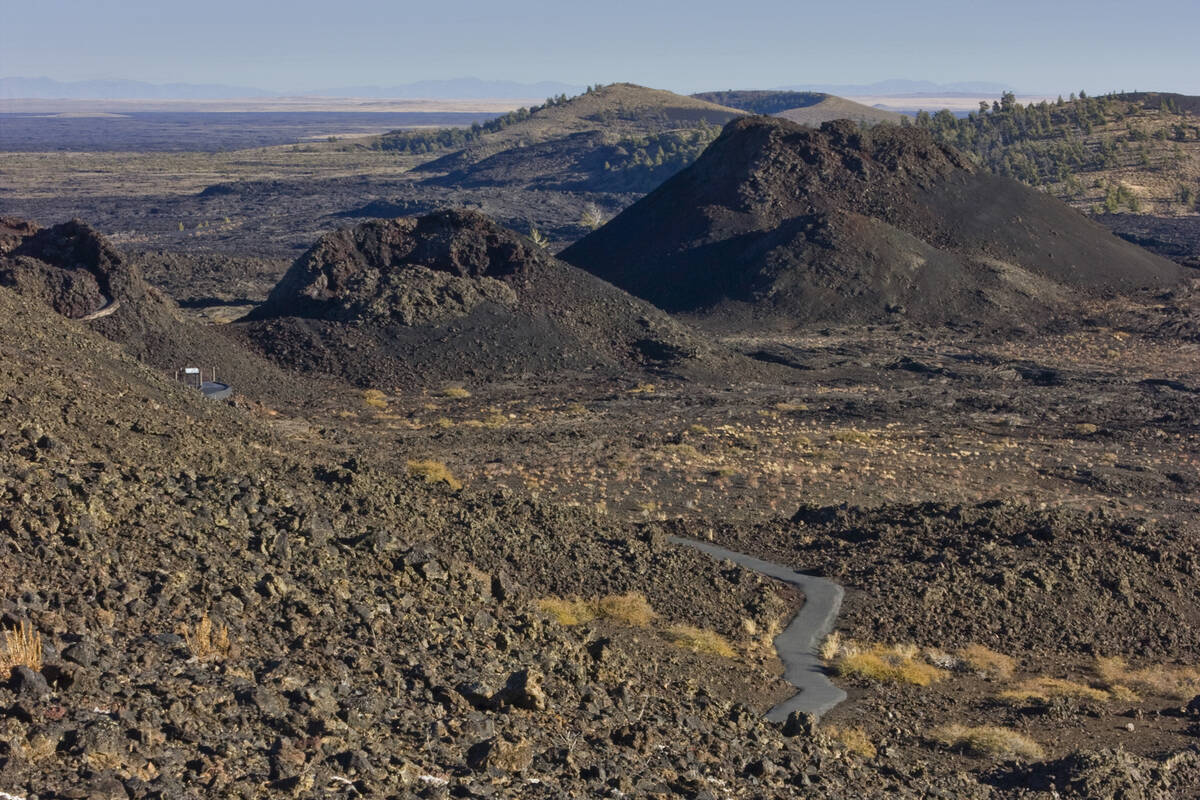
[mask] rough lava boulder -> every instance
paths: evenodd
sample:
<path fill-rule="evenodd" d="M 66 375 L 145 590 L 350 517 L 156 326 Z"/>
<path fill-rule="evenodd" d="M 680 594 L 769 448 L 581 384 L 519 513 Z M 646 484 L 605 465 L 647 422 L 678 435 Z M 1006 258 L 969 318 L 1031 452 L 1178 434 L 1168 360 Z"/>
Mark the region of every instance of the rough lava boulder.
<path fill-rule="evenodd" d="M 858 323 L 906 319 L 917 323 L 1038 321 L 1068 307 L 1079 293 L 1170 286 L 1182 280 L 1179 267 L 1117 238 L 1057 200 L 1014 181 L 978 169 L 960 153 L 913 127 L 879 126 L 866 131 L 846 120 L 826 123 L 816 130 L 768 116 L 733 120 L 696 162 L 601 228 L 561 253 L 561 257 L 667 310 L 692 314 L 724 327 L 791 326 L 814 322 Z"/>

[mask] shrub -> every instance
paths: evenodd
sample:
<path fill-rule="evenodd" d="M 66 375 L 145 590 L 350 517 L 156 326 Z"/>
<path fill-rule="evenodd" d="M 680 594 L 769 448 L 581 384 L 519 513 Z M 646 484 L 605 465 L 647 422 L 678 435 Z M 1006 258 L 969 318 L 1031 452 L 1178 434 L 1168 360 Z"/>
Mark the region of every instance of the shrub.
<path fill-rule="evenodd" d="M 997 757 L 1017 757 L 1040 761 L 1044 756 L 1044 752 L 1038 744 L 1027 736 L 1007 728 L 992 726 L 969 727 L 958 724 L 951 724 L 934 731 L 931 737 L 934 741 L 953 749 L 961 749 L 974 755 Z"/>
<path fill-rule="evenodd" d="M 471 394 L 469 391 L 460 385 L 451 385 L 446 387 L 441 391 L 441 395 L 446 398 L 459 399 L 469 398 Z"/>
<path fill-rule="evenodd" d="M 371 407 L 379 409 L 387 409 L 387 402 L 386 396 L 382 391 L 375 389 L 368 389 L 363 391 L 362 396 L 365 404 Z"/>
<path fill-rule="evenodd" d="M 1046 702 L 1054 698 L 1063 697 L 1096 702 L 1105 702 L 1112 698 L 1107 691 L 1076 682 L 1056 678 L 1040 677 L 1024 681 L 1012 689 L 1001 692 L 997 695 L 999 699 L 1007 701 L 1024 702 L 1034 701 Z"/>
<path fill-rule="evenodd" d="M 870 649 L 862 650 L 853 646 L 844 646 L 834 665 L 835 672 L 844 677 L 851 677 L 877 683 L 900 683 L 918 686 L 927 686 L 946 677 L 945 671 L 919 660 L 916 647 L 909 645 L 874 645 Z"/>
<path fill-rule="evenodd" d="M 847 751 L 871 760 L 877 756 L 877 749 L 863 730 L 858 727 L 843 727 L 831 725 L 825 728 L 826 734 L 844 747 Z"/>
<path fill-rule="evenodd" d="M 29 622 L 22 622 L 16 629 L 5 631 L 4 637 L 5 643 L 5 652 L 0 655 L 0 669 L 5 673 L 2 677 L 7 678 L 7 673 L 17 666 L 25 666 L 35 671 L 40 671 L 43 665 L 42 639 Z"/>
<path fill-rule="evenodd" d="M 842 639 L 840 631 L 832 631 L 822 642 L 819 653 L 822 660 L 826 662 L 831 662 L 837 657 L 841 650 L 842 646 Z"/>
<path fill-rule="evenodd" d="M 676 645 L 697 653 L 714 655 L 726 658 L 732 658 L 736 657 L 736 652 L 730 643 L 716 632 L 687 625 L 676 625 L 667 629 L 664 634 L 669 641 Z"/>
<path fill-rule="evenodd" d="M 959 657 L 968 667 L 974 671 L 999 680 L 1007 680 L 1011 678 L 1014 672 L 1016 664 L 1014 658 L 998 653 L 978 644 L 972 644 L 959 652 Z"/>
<path fill-rule="evenodd" d="M 610 595 L 600 599 L 595 606 L 599 616 L 632 626 L 644 626 L 650 623 L 656 615 L 646 598 L 642 594 L 632 592 L 619 595 Z"/>
<path fill-rule="evenodd" d="M 411 460 L 406 463 L 411 476 L 423 479 L 428 484 L 444 483 L 451 489 L 456 491 L 462 488 L 462 483 L 456 479 L 444 463 L 431 460 Z"/>
<path fill-rule="evenodd" d="M 1154 665 L 1135 670 L 1130 669 L 1121 657 L 1104 658 L 1100 656 L 1096 660 L 1095 671 L 1099 679 L 1116 699 L 1126 700 L 1131 692 L 1127 687 L 1131 686 L 1150 693 L 1179 700 L 1193 698 L 1200 693 L 1200 669 L 1193 667 L 1175 667 Z"/>
<path fill-rule="evenodd" d="M 553 618 L 559 624 L 565 626 L 576 626 L 593 620 L 596 616 L 593 606 L 588 602 L 578 598 L 570 599 L 548 597 L 537 600 L 537 605 L 539 609 Z"/>
<path fill-rule="evenodd" d="M 183 626 L 183 636 L 186 644 L 193 657 L 200 660 L 227 657 L 232 647 L 227 626 L 223 624 L 215 625 L 206 612 L 193 630 Z"/>
<path fill-rule="evenodd" d="M 646 598 L 640 593 L 629 592 L 624 594 L 607 596 L 593 600 L 578 598 L 562 598 L 548 597 L 537 600 L 537 607 L 563 626 L 573 626 L 586 623 L 598 618 L 606 619 L 620 624 L 634 626 L 644 626 L 653 620 L 656 615 Z"/>

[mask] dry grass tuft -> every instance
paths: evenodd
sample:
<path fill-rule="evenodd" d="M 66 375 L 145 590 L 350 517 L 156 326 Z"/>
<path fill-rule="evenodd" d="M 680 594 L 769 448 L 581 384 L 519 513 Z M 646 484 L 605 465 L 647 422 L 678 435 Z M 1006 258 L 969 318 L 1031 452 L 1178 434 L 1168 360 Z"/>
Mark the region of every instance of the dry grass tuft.
<path fill-rule="evenodd" d="M 854 429 L 841 429 L 830 432 L 829 437 L 831 441 L 842 443 L 856 443 L 861 444 L 869 442 L 874 438 L 874 433 L 867 431 L 862 431 Z"/>
<path fill-rule="evenodd" d="M 1038 744 L 1027 736 L 1007 728 L 991 726 L 970 727 L 957 724 L 950 724 L 934 731 L 931 738 L 935 741 L 949 748 L 960 749 L 975 755 L 997 757 L 1017 757 L 1033 760 L 1044 759 L 1044 752 Z"/>
<path fill-rule="evenodd" d="M 411 460 L 406 463 L 411 476 L 423 479 L 428 484 L 444 483 L 452 489 L 456 491 L 462 488 L 462 483 L 455 478 L 447 466 L 441 462 L 430 460 Z"/>
<path fill-rule="evenodd" d="M 193 630 L 184 625 L 182 633 L 186 644 L 193 657 L 200 660 L 206 660 L 216 658 L 223 658 L 229 655 L 232 646 L 230 641 L 228 628 L 225 624 L 215 625 L 206 612 Z"/>
<path fill-rule="evenodd" d="M 677 625 L 669 628 L 664 632 L 667 639 L 674 644 L 697 653 L 714 655 L 726 658 L 733 658 L 737 655 L 735 649 L 725 638 L 713 631 L 702 629 L 687 625 Z"/>
<path fill-rule="evenodd" d="M 877 749 L 863 730 L 858 727 L 843 727 L 830 725 L 825 728 L 825 732 L 828 736 L 842 745 L 848 752 L 853 753 L 867 759 L 874 759 L 877 755 Z"/>
<path fill-rule="evenodd" d="M 1147 693 L 1179 700 L 1190 699 L 1200 694 L 1200 667 L 1174 667 L 1162 665 L 1153 665 L 1138 669 L 1130 669 L 1124 659 L 1117 657 L 1108 658 L 1100 657 L 1096 659 L 1095 672 L 1100 680 L 1116 699 L 1126 700 L 1131 693 L 1129 686 Z"/>
<path fill-rule="evenodd" d="M 840 632 L 835 630 L 825 637 L 820 647 L 819 655 L 822 660 L 828 663 L 833 661 L 839 654 L 842 648 L 842 637 Z"/>
<path fill-rule="evenodd" d="M 387 398 L 384 392 L 376 389 L 367 389 L 362 392 L 362 397 L 365 404 L 373 408 L 382 410 L 386 410 L 388 406 Z"/>
<path fill-rule="evenodd" d="M 610 595 L 600 599 L 596 604 L 596 610 L 599 616 L 627 625 L 640 627 L 647 625 L 657 616 L 643 594 L 631 592 L 626 594 L 616 595 Z"/>
<path fill-rule="evenodd" d="M 1012 702 L 1028 702 L 1033 701 L 1046 702 L 1054 698 L 1068 698 L 1098 702 L 1105 702 L 1111 699 L 1109 692 L 1076 682 L 1058 678 L 1038 677 L 1021 682 L 1015 688 L 1001 692 L 996 696 L 1002 700 Z"/>
<path fill-rule="evenodd" d="M 5 652 L 0 655 L 0 669 L 4 673 L 1 677 L 7 677 L 7 673 L 17 666 L 25 666 L 35 671 L 40 671 L 43 665 L 42 639 L 29 622 L 24 621 L 15 629 L 4 632 Z"/>
<path fill-rule="evenodd" d="M 537 600 L 536 604 L 540 610 L 550 616 L 559 624 L 565 626 L 573 626 L 580 625 L 595 619 L 596 615 L 592 604 L 584 600 L 577 598 L 572 599 L 548 597 Z"/>
<path fill-rule="evenodd" d="M 875 683 L 900 683 L 918 686 L 927 686 L 946 677 L 946 672 L 919 659 L 919 651 L 914 645 L 874 645 L 865 650 L 851 645 L 843 645 L 834 665 L 835 672 L 840 676 L 857 678 Z"/>
<path fill-rule="evenodd" d="M 441 390 L 441 396 L 454 399 L 463 399 L 471 397 L 471 393 L 461 385 L 450 385 Z"/>
<path fill-rule="evenodd" d="M 580 625 L 598 618 L 606 619 L 620 624 L 640 627 L 648 624 L 657 616 L 643 594 L 631 592 L 619 595 L 610 595 L 594 600 L 578 598 L 560 598 L 550 597 L 539 599 L 536 604 L 540 610 L 549 615 L 560 625 L 569 626 Z"/>
<path fill-rule="evenodd" d="M 1015 660 L 1008 656 L 991 650 L 979 644 L 971 644 L 959 652 L 959 658 L 972 670 L 976 672 L 998 680 L 1007 680 L 1012 677 L 1016 666 Z"/>

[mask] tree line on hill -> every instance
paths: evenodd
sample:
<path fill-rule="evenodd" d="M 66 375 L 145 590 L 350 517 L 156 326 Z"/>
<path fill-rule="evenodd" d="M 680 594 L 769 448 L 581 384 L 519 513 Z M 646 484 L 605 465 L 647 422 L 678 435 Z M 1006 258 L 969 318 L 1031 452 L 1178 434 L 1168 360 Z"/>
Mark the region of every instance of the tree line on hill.
<path fill-rule="evenodd" d="M 1186 159 L 1179 143 L 1200 140 L 1200 126 L 1192 117 L 1181 114 L 1172 98 L 1162 97 L 1156 105 L 1150 98 L 1133 102 L 1119 94 L 1090 97 L 1085 92 L 1052 102 L 1022 105 L 1010 91 L 992 103 L 980 102 L 980 108 L 961 119 L 946 109 L 933 114 L 919 112 L 912 124 L 930 131 L 939 140 L 971 154 L 986 168 L 1037 187 L 1060 183 L 1069 195 L 1082 191 L 1081 175 L 1126 166 L 1166 173 Z M 1122 184 L 1105 187 L 1104 211 L 1114 212 L 1123 205 L 1134 211 L 1139 210 L 1137 197 Z M 1196 189 L 1180 184 L 1179 199 L 1187 208 L 1196 207 Z"/>
<path fill-rule="evenodd" d="M 565 94 L 549 97 L 542 105 L 519 108 L 482 123 L 474 123 L 469 127 L 452 127 L 427 130 L 396 130 L 382 135 L 371 145 L 371 149 L 416 154 L 422 154 L 451 149 L 460 149 L 481 140 L 486 134 L 498 132 L 510 126 L 527 120 L 546 109 L 566 104 L 571 99 Z M 582 96 L 592 94 L 604 87 L 600 84 L 588 86 Z"/>

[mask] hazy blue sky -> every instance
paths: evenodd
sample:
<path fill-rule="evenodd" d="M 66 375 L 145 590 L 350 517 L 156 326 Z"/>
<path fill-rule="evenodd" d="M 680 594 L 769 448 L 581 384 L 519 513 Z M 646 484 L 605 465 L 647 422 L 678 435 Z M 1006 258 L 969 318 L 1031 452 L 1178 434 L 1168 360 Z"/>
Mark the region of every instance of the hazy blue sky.
<path fill-rule="evenodd" d="M 973 3 L 968 0 L 844 0 L 818 3 L 789 0 L 660 1 L 571 3 L 536 0 L 423 0 L 417 3 L 388 0 L 37 0 L 0 0 L 0 75 L 43 76 L 59 79 L 126 78 L 159 82 L 215 82 L 287 90 L 471 76 L 522 81 L 555 80 L 578 84 L 626 80 L 681 91 L 810 83 L 863 83 L 892 77 L 948 82 L 985 79 L 1027 91 L 1154 89 L 1200 93 L 1200 0 L 1011 0 L 1005 3 Z"/>

